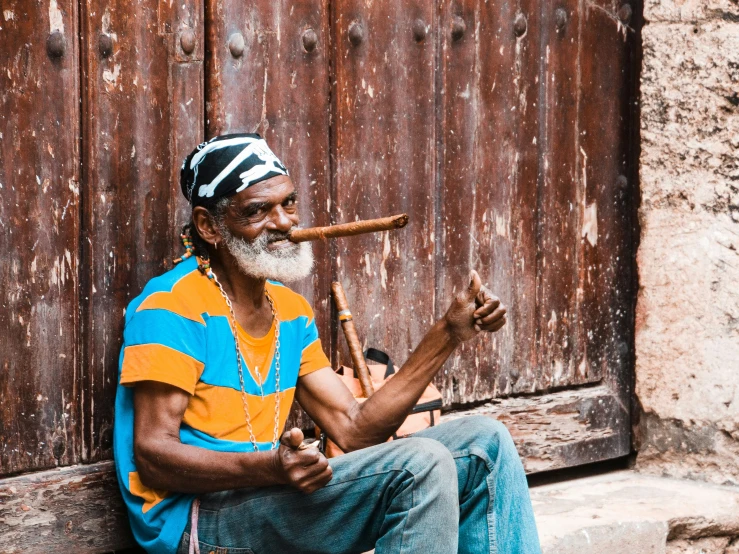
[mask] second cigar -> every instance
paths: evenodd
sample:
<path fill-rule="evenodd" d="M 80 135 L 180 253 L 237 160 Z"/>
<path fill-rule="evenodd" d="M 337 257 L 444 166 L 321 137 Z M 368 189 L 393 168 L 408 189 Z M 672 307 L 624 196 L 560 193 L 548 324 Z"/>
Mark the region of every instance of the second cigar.
<path fill-rule="evenodd" d="M 290 232 L 288 237 L 291 242 L 297 243 L 307 241 L 330 238 L 342 237 L 374 232 L 397 229 L 405 227 L 408 222 L 408 214 L 399 214 L 392 216 L 378 219 L 364 220 L 330 226 L 299 229 Z"/>

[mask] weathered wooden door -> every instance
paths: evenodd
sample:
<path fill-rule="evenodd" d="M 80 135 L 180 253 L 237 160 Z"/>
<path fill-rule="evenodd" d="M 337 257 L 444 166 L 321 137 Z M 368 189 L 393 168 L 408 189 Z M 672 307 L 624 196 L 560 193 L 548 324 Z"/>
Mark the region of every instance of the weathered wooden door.
<path fill-rule="evenodd" d="M 150 277 L 164 270 L 178 251 L 177 232 L 187 213 L 177 182 L 180 161 L 202 138 L 225 132 L 259 131 L 288 166 L 299 189 L 303 223 L 320 225 L 407 211 L 412 221 L 403 231 L 316 244 L 317 272 L 298 288 L 314 306 L 324 343 L 336 364 L 349 359 L 328 297 L 331 280 L 343 281 L 362 339 L 402 362 L 475 268 L 509 308 L 509 325 L 494 336 L 480 338 L 460 348 L 436 378 L 452 413 L 489 413 L 509 423 L 530 472 L 567 467 L 629 453 L 633 327 L 636 178 L 632 145 L 638 33 L 634 29 L 640 8 L 623 1 L 448 0 L 300 1 L 184 0 L 180 2 L 104 0 L 3 0 L 0 18 L 0 149 L 0 249 L 7 255 L 0 271 L 0 406 L 0 477 L 78 463 L 100 462 L 99 480 L 85 477 L 88 489 L 116 490 L 109 478 L 114 395 L 123 310 Z M 81 526 L 78 535 L 93 544 L 114 545 Z M 27 493 L 12 492 L 0 482 L 0 493 L 12 499 Z M 16 516 L 30 520 L 39 513 L 30 509 Z M 75 539 L 76 519 L 63 539 Z"/>

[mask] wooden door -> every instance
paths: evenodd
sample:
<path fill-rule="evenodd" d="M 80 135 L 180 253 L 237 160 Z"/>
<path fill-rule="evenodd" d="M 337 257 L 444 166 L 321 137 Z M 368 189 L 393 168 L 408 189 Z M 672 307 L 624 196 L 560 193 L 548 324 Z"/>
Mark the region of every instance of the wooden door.
<path fill-rule="evenodd" d="M 497 3 L 469 0 L 429 2 L 259 2 L 248 5 L 234 0 L 189 1 L 178 4 L 85 1 L 56 3 L 50 12 L 22 2 L 8 5 L 4 26 L 10 71 L 4 72 L 3 154 L 8 161 L 1 170 L 4 251 L 25 252 L 4 266 L 2 359 L 1 389 L 15 401 L 3 403 L 1 469 L 5 474 L 110 457 L 113 397 L 123 309 L 149 278 L 165 269 L 178 248 L 176 235 L 187 211 L 177 189 L 179 159 L 205 136 L 236 131 L 260 131 L 289 166 L 299 189 L 304 224 L 319 225 L 406 211 L 412 223 L 402 231 L 314 245 L 321 270 L 298 288 L 314 305 L 324 343 L 337 364 L 348 358 L 328 299 L 330 280 L 342 280 L 366 345 L 383 348 L 401 363 L 475 268 L 509 308 L 509 324 L 502 332 L 463 345 L 436 378 L 449 410 L 492 402 L 531 448 L 530 470 L 551 469 L 624 454 L 627 450 L 634 289 L 633 172 L 629 150 L 635 33 L 629 22 L 631 8 L 608 0 L 587 4 L 566 0 L 556 6 L 531 0 Z M 504 416 L 510 403 L 532 407 L 528 416 L 579 421 L 553 445 L 546 434 L 522 432 L 523 416 Z M 578 454 L 556 454 L 564 445 Z"/>

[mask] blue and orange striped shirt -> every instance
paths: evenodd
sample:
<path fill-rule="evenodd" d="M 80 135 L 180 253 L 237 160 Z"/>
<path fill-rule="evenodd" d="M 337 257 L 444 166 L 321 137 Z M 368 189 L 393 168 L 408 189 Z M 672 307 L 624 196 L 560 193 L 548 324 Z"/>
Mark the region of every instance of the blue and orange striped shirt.
<path fill-rule="evenodd" d="M 164 382 L 187 392 L 191 396 L 180 427 L 181 443 L 218 451 L 249 452 L 254 451 L 245 419 L 236 359 L 236 347 L 229 321 L 229 310 L 216 285 L 200 273 L 194 256 L 148 282 L 142 293 L 126 309 L 123 343 L 119 360 L 119 379 L 115 408 L 114 453 L 118 478 L 135 538 L 150 553 L 175 554 L 185 528 L 194 495 L 167 492 L 148 488 L 141 481 L 134 461 L 134 438 L 133 385 L 144 380 Z M 273 436 L 276 395 L 280 395 L 279 430 L 283 430 L 293 399 L 298 377 L 330 365 L 322 349 L 311 308 L 304 298 L 279 283 L 268 281 L 266 287 L 274 301 L 280 328 L 280 389 L 276 392 L 274 345 L 275 323 L 264 338 L 252 338 L 239 327 L 244 383 L 252 428 L 260 450 L 270 450 Z M 263 398 L 255 375 L 257 371 L 263 379 Z"/>

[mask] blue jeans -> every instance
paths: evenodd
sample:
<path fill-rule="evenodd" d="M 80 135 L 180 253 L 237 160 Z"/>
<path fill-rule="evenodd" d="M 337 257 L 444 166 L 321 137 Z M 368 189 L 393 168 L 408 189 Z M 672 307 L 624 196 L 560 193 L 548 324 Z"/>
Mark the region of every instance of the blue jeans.
<path fill-rule="evenodd" d="M 449 554 L 453 553 L 540 554 L 538 537 L 523 467 L 509 433 L 501 423 L 483 416 L 458 419 L 418 432 L 411 437 L 386 443 L 330 459 L 334 478 L 324 487 L 309 496 L 286 486 L 241 489 L 202 495 L 198 528 L 201 553 L 216 552 L 224 554 L 360 553 L 375 549 L 376 554 Z M 190 536 L 186 530 L 179 552 L 187 553 Z"/>

